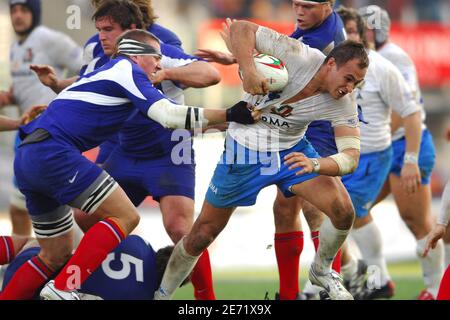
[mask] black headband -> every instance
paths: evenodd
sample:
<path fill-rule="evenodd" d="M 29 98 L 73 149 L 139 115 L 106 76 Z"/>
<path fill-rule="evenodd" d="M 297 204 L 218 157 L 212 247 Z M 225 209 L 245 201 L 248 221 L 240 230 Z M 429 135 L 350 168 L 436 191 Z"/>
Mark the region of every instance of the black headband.
<path fill-rule="evenodd" d="M 118 52 L 119 54 L 130 55 L 148 55 L 157 57 L 161 59 L 162 55 L 160 50 L 150 45 L 135 40 L 129 39 L 122 39 L 118 45 Z"/>

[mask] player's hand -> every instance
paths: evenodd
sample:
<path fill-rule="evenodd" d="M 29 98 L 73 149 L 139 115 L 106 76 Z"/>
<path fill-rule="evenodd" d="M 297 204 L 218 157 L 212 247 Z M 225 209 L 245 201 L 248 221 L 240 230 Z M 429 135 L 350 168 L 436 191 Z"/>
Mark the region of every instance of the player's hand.
<path fill-rule="evenodd" d="M 446 227 L 446 226 L 438 224 L 432 229 L 427 238 L 427 242 L 423 253 L 423 257 L 427 257 L 429 250 L 434 249 L 436 246 L 438 241 L 445 235 Z"/>
<path fill-rule="evenodd" d="M 268 92 L 268 84 L 267 79 L 266 79 L 258 73 L 257 73 L 255 69 L 255 72 L 247 73 L 242 72 L 242 76 L 243 86 L 244 91 L 252 95 L 266 95 Z"/>
<path fill-rule="evenodd" d="M 48 65 L 30 65 L 30 69 L 34 71 L 37 75 L 42 84 L 43 84 L 48 87 L 52 88 L 56 88 L 58 84 L 58 79 L 56 73 L 52 67 Z"/>
<path fill-rule="evenodd" d="M 12 104 L 14 100 L 13 96 L 12 87 L 10 91 L 0 91 L 0 107 L 3 107 Z"/>
<path fill-rule="evenodd" d="M 207 49 L 197 49 L 199 50 L 194 53 L 194 55 L 203 59 L 204 59 L 209 62 L 213 62 L 224 65 L 231 65 L 237 62 L 236 61 L 234 57 L 231 53 L 228 53 L 215 50 Z"/>
<path fill-rule="evenodd" d="M 314 166 L 312 161 L 302 153 L 296 152 L 294 152 L 289 154 L 284 158 L 285 162 L 286 163 L 284 164 L 289 166 L 289 170 L 293 170 L 298 168 L 302 168 L 303 169 L 297 172 L 296 173 L 297 176 L 303 174 L 312 173 L 314 169 Z"/>
<path fill-rule="evenodd" d="M 37 118 L 37 117 L 47 109 L 47 106 L 45 105 L 41 105 L 37 106 L 34 106 L 31 108 L 26 112 L 25 112 L 21 118 L 21 124 L 24 125 L 25 125 Z"/>
<path fill-rule="evenodd" d="M 158 85 L 165 80 L 168 80 L 166 76 L 166 73 L 164 69 L 161 69 L 156 72 L 152 73 L 149 77 L 149 78 L 154 86 Z"/>
<path fill-rule="evenodd" d="M 222 31 L 220 31 L 220 35 L 222 38 L 229 51 L 229 52 L 233 53 L 231 43 L 231 39 L 230 30 L 231 26 L 235 21 L 236 23 L 236 19 L 234 19 L 226 18 L 226 20 L 223 24 L 222 22 Z"/>
<path fill-rule="evenodd" d="M 411 194 L 415 193 L 418 189 L 421 183 L 421 177 L 420 170 L 417 164 L 409 163 L 405 163 L 401 171 L 401 184 L 406 193 L 410 195 Z"/>

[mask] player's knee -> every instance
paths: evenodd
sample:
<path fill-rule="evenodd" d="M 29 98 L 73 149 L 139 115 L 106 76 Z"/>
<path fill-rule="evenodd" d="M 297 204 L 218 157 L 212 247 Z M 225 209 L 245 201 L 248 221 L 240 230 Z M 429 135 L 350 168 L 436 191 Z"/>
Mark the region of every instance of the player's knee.
<path fill-rule="evenodd" d="M 175 243 L 176 243 L 181 239 L 188 233 L 189 229 L 183 226 L 181 226 L 175 223 L 171 223 L 166 225 L 166 231 L 171 240 Z"/>
<path fill-rule="evenodd" d="M 344 199 L 337 199 L 333 205 L 333 213 L 330 218 L 335 226 L 339 229 L 350 229 L 354 223 L 355 215 L 355 211 L 353 206 L 350 200 Z"/>
<path fill-rule="evenodd" d="M 64 245 L 60 247 L 59 248 L 48 251 L 41 250 L 39 256 L 42 260 L 50 269 L 54 270 L 58 270 L 64 266 L 71 256 L 72 249 L 72 245 Z"/>
<path fill-rule="evenodd" d="M 273 208 L 275 224 L 277 225 L 286 224 L 290 224 L 295 221 L 298 214 L 298 212 L 296 212 L 296 208 L 289 203 L 286 199 L 280 199 L 278 196 L 274 203 Z"/>

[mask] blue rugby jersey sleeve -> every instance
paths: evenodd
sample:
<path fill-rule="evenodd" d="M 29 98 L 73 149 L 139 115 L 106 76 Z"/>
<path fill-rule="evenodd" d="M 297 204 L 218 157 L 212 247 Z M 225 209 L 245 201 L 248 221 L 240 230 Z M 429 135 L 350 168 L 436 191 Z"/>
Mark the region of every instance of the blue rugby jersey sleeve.
<path fill-rule="evenodd" d="M 164 68 L 174 68 L 184 66 L 197 61 L 202 61 L 204 60 L 199 58 L 188 54 L 179 48 L 175 46 L 162 43 L 161 46 L 161 52 L 163 56 L 161 63 Z"/>
<path fill-rule="evenodd" d="M 162 41 L 163 43 L 175 46 L 181 49 L 182 47 L 182 43 L 178 36 L 173 32 L 170 30 L 158 24 L 154 23 L 148 29 L 148 31 L 152 33 Z"/>

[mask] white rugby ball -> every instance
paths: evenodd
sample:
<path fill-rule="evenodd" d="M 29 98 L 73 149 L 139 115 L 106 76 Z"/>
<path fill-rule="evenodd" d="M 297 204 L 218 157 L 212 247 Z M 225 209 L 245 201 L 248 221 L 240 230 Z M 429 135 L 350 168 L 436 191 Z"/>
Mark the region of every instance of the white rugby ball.
<path fill-rule="evenodd" d="M 289 79 L 288 72 L 283 62 L 277 58 L 267 54 L 254 54 L 254 60 L 256 69 L 261 75 L 267 79 L 268 83 L 268 87 L 270 92 L 275 92 L 282 91 L 287 84 Z M 242 79 L 242 75 L 240 71 L 241 80 Z"/>

